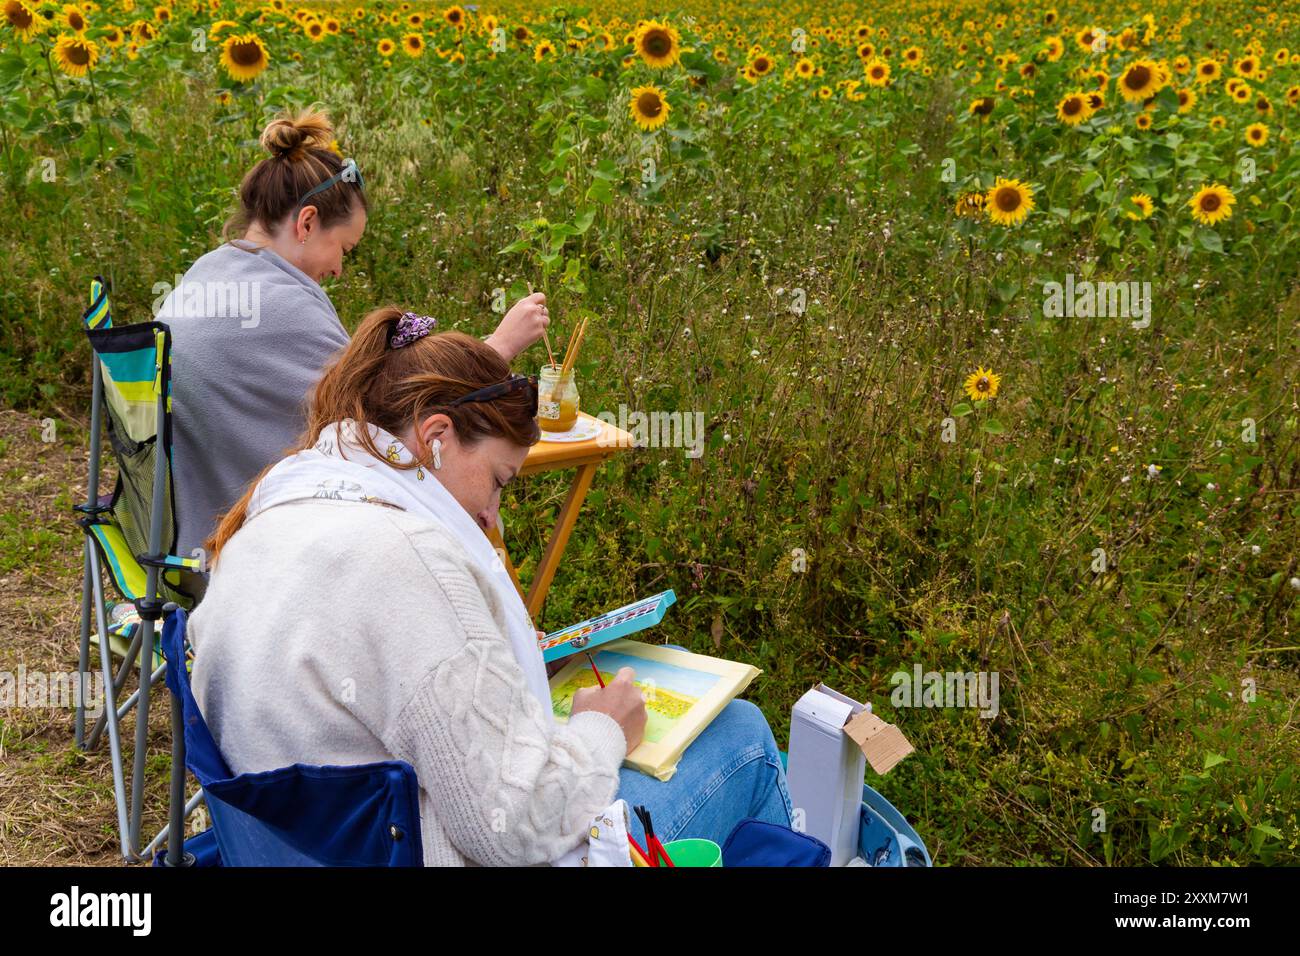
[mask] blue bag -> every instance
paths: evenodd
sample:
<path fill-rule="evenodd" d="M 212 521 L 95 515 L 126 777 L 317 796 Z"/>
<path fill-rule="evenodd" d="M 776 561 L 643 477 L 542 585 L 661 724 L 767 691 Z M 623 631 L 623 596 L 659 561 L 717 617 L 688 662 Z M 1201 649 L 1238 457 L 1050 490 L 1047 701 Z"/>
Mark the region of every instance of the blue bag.
<path fill-rule="evenodd" d="M 724 868 L 733 867 L 828 867 L 832 856 L 830 848 L 821 841 L 811 836 L 774 823 L 748 818 L 735 825 L 722 847 L 722 864 Z"/>

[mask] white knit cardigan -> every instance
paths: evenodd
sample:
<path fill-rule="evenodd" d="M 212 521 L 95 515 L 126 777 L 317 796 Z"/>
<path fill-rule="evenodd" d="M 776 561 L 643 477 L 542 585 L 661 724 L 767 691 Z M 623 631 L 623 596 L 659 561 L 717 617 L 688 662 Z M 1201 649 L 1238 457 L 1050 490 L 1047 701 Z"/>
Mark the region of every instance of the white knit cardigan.
<path fill-rule="evenodd" d="M 493 590 L 458 542 L 426 519 L 379 504 L 308 499 L 275 507 L 251 519 L 227 544 L 217 561 L 204 599 L 192 615 L 189 632 L 195 649 L 193 682 L 196 699 L 226 760 L 237 774 L 299 763 L 347 765 L 399 758 L 412 764 L 419 780 L 422 835 L 426 865 L 526 865 L 553 862 L 584 840 L 590 820 L 615 799 L 627 743 L 617 722 L 603 713 L 583 712 L 551 730 L 516 661 Z"/>

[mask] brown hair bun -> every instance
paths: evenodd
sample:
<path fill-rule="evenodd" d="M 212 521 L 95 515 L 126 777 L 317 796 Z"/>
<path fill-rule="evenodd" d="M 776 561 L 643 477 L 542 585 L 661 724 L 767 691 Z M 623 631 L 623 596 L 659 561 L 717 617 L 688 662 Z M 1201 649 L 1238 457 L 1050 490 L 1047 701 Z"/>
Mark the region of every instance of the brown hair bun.
<path fill-rule="evenodd" d="M 278 118 L 269 123 L 261 134 L 260 143 L 273 157 L 295 161 L 301 159 L 309 149 L 328 149 L 335 136 L 331 122 L 324 112 L 310 108 L 295 114 Z"/>

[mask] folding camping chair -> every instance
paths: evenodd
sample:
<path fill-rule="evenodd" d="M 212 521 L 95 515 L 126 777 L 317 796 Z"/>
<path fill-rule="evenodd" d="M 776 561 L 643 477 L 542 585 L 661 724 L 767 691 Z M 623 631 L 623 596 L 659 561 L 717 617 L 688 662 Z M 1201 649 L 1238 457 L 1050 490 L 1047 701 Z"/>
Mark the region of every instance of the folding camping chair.
<path fill-rule="evenodd" d="M 140 842 L 150 690 L 166 669 L 155 651 L 155 632 L 165 601 L 189 608 L 194 603 L 181 574 L 200 572 L 200 561 L 173 556 L 176 528 L 171 466 L 170 332 L 162 322 L 113 326 L 106 283 L 98 276 L 91 284 L 91 304 L 82 319 L 93 352 L 90 463 L 86 503 L 75 507 L 85 534 L 79 674 L 83 683 L 88 675 L 92 613 L 95 621 L 104 686 L 103 712 L 87 736 L 83 693 L 79 698 L 75 719 L 76 746 L 93 749 L 107 728 L 122 853 L 127 861 L 143 859 L 162 834 L 142 852 Z M 134 604 L 140 620 L 128 642 L 110 633 L 101 568 L 105 570 L 121 598 Z M 109 497 L 99 497 L 102 422 L 119 467 L 115 489 Z M 129 796 L 123 768 L 121 721 L 133 708 L 136 713 L 135 749 Z M 119 705 L 133 662 L 139 669 L 139 688 Z M 113 642 L 124 659 L 116 675 L 112 674 Z M 173 736 L 177 735 L 179 714 L 172 714 Z"/>
<path fill-rule="evenodd" d="M 204 720 L 191 689 L 189 672 L 184 663 L 187 611 L 170 608 L 163 628 L 162 645 L 167 662 L 166 683 L 172 695 L 173 714 L 183 715 L 183 731 L 176 733 L 182 755 L 173 768 L 188 767 L 200 783 L 212 820 L 211 830 L 185 842 L 186 853 L 204 857 L 209 865 L 236 866 L 423 866 L 417 775 L 409 763 L 392 761 L 353 766 L 317 766 L 298 764 L 269 771 L 235 775 L 225 761 Z M 179 785 L 174 775 L 171 833 L 182 832 L 175 820 L 183 784 L 183 768 Z M 172 856 L 178 843 L 171 841 L 168 857 Z"/>

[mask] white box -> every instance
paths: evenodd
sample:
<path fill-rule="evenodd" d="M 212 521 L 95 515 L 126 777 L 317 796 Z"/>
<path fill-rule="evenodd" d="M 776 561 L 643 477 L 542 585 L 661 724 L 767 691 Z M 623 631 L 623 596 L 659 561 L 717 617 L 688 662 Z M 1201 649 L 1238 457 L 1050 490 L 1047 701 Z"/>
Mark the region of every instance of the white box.
<path fill-rule="evenodd" d="M 832 851 L 831 866 L 842 866 L 857 855 L 866 758 L 862 749 L 843 729 L 856 714 L 871 711 L 871 705 L 859 703 L 819 683 L 799 699 L 793 707 L 787 763 L 787 784 L 794 809 L 803 813 L 803 831 L 825 843 Z"/>

